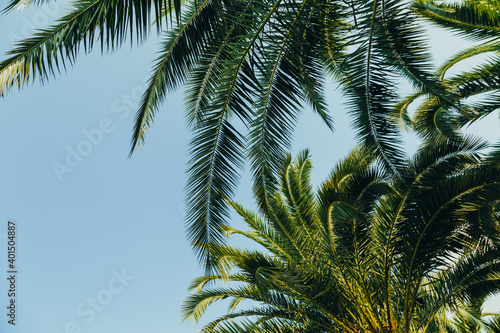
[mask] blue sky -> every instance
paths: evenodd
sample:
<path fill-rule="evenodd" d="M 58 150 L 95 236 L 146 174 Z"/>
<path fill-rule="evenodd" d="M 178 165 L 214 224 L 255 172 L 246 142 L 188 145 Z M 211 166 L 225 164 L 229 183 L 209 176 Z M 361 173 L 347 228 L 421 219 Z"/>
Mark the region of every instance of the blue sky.
<path fill-rule="evenodd" d="M 183 221 L 183 200 L 189 135 L 184 122 L 182 92 L 170 95 L 156 118 L 143 147 L 131 159 L 127 158 L 135 110 L 160 40 L 155 36 L 142 46 L 131 48 L 128 43 L 114 55 L 101 55 L 98 49 L 88 55 L 80 55 L 75 66 L 44 85 L 37 82 L 19 92 L 14 90 L 0 104 L 0 140 L 2 155 L 0 176 L 0 237 L 5 237 L 7 220 L 12 219 L 18 224 L 18 314 L 16 327 L 7 324 L 2 312 L 0 332 L 82 333 L 195 332 L 201 325 L 180 323 L 180 307 L 190 280 L 202 273 L 186 239 Z M 293 148 L 294 152 L 310 147 L 315 167 L 313 179 L 317 185 L 324 179 L 335 162 L 354 146 L 353 138 L 339 92 L 329 87 L 328 99 L 336 125 L 336 133 L 331 133 L 311 111 L 305 112 L 299 123 Z M 63 9 L 63 5 L 52 4 L 45 7 L 0 16 L 0 60 L 17 37 L 26 37 L 33 29 L 47 27 Z M 249 177 L 245 172 L 236 200 L 252 208 Z M 498 115 L 494 116 L 476 130 L 482 133 L 495 133 L 498 128 Z M 0 238 L 0 268 L 6 263 L 5 238 Z M 6 279 L 0 280 L 0 304 L 6 304 Z M 206 314 L 207 321 L 222 313 L 225 308 L 217 307 Z M 410 149 L 415 149 L 415 141 L 410 138 L 408 142 Z M 447 51 L 451 45 L 440 43 L 439 47 Z"/>

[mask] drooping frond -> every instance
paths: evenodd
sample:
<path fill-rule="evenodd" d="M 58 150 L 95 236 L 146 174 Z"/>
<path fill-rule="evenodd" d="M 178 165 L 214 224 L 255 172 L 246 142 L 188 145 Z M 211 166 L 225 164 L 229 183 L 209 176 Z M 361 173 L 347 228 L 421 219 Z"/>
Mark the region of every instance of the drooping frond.
<path fill-rule="evenodd" d="M 473 38 L 496 37 L 500 29 L 500 20 L 499 5 L 497 1 L 466 1 L 458 3 L 440 3 L 432 1 L 417 1 L 413 5 L 420 14 L 443 27 L 454 31 L 466 38 Z"/>
<path fill-rule="evenodd" d="M 476 67 L 467 72 L 458 74 L 443 80 L 443 85 L 450 88 L 454 94 L 449 94 L 447 101 L 435 95 L 429 96 L 417 109 L 414 117 L 412 121 L 413 129 L 422 137 L 427 140 L 437 140 L 441 137 L 448 136 L 455 136 L 460 135 L 460 129 L 480 119 L 497 110 L 500 106 L 498 102 L 498 95 L 500 87 L 500 81 L 498 80 L 499 66 L 498 57 L 494 57 L 487 62 Z M 471 103 L 466 101 L 467 98 L 476 98 L 480 96 L 480 99 Z M 446 69 L 446 66 L 437 72 L 441 76 Z"/>
<path fill-rule="evenodd" d="M 458 63 L 465 60 L 478 55 L 483 54 L 490 52 L 496 52 L 500 51 L 500 41 L 494 40 L 494 41 L 478 45 L 473 46 L 464 50 L 462 50 L 446 61 L 446 63 L 440 66 L 440 68 L 435 73 L 442 82 L 448 70 Z"/>
<path fill-rule="evenodd" d="M 397 128 L 390 120 L 391 108 L 391 101 L 395 101 L 395 77 L 388 64 L 394 63 L 394 54 L 391 48 L 391 44 L 387 39 L 388 20 L 399 14 L 397 7 L 390 7 L 391 2 L 382 2 L 377 0 L 360 4 L 357 10 L 359 14 L 358 23 L 359 30 L 355 30 L 359 40 L 359 45 L 356 51 L 347 56 L 343 64 L 344 81 L 349 98 L 351 112 L 354 116 L 354 125 L 357 130 L 357 137 L 366 146 L 376 149 L 384 166 L 396 175 L 400 174 L 400 169 L 404 166 L 403 153 Z M 403 66 L 407 73 L 408 66 Z M 404 60 L 400 56 L 398 60 Z"/>
<path fill-rule="evenodd" d="M 0 62 L 0 94 L 6 94 L 14 87 L 22 88 L 37 77 L 43 82 L 47 80 L 56 73 L 65 68 L 67 63 L 73 64 L 81 49 L 85 52 L 90 52 L 94 47 L 96 43 L 100 43 L 101 49 L 113 50 L 122 44 L 127 37 L 135 36 L 138 42 L 147 38 L 152 22 L 156 20 L 158 28 L 162 25 L 161 9 L 165 4 L 165 0 L 153 0 L 137 1 L 121 0 L 117 1 L 95 0 L 85 0 L 74 3 L 70 13 L 58 20 L 56 24 L 47 29 L 38 30 L 30 38 L 17 42 L 14 49 L 6 53 L 12 57 Z"/>
<path fill-rule="evenodd" d="M 225 198 L 231 198 L 238 178 L 238 172 L 242 167 L 243 142 L 239 134 L 225 118 L 225 114 L 221 112 L 214 112 L 208 115 L 203 127 L 195 133 L 196 144 L 190 153 L 192 157 L 188 171 L 190 175 L 187 187 L 187 198 L 188 208 L 187 217 L 188 237 L 193 243 L 200 259 L 208 260 L 208 255 L 212 245 L 221 243 L 223 239 L 223 227 L 228 216 L 228 210 L 225 202 Z"/>
<path fill-rule="evenodd" d="M 417 92 L 405 98 L 395 105 L 393 108 L 389 120 L 401 129 L 407 131 L 411 130 L 413 125 L 411 117 L 409 116 L 408 109 L 409 105 L 415 101 L 418 98 L 424 95 L 422 92 Z"/>
<path fill-rule="evenodd" d="M 219 41 L 212 44 L 198 60 L 204 70 L 194 70 L 189 80 L 191 91 L 188 102 L 191 107 L 188 119 L 196 134 L 192 142 L 198 144 L 212 140 L 212 152 L 218 151 L 225 134 L 209 136 L 202 129 L 216 115 L 221 122 L 236 116 L 250 129 L 247 152 L 254 179 L 254 189 L 263 200 L 260 204 L 262 209 L 267 209 L 269 204 L 266 196 L 261 194 L 270 193 L 276 184 L 270 182 L 277 171 L 282 157 L 290 145 L 296 119 L 303 101 L 310 103 L 315 111 L 331 126 L 331 120 L 327 112 L 322 89 L 321 66 L 316 54 L 322 51 L 311 38 L 319 39 L 317 32 L 311 33 L 306 29 L 311 20 L 319 20 L 314 1 L 305 1 L 301 3 L 285 0 L 273 2 L 256 0 L 243 6 L 226 8 L 225 16 L 217 27 L 222 29 Z M 218 171 L 208 165 L 203 169 L 190 167 L 192 174 L 188 186 L 188 203 L 191 219 L 196 216 L 196 222 L 192 219 L 188 224 L 211 223 L 209 216 L 200 217 L 209 210 L 201 210 L 201 205 L 197 200 L 195 209 L 194 199 L 199 200 L 200 196 L 195 195 L 195 186 L 189 185 L 195 182 L 197 177 L 204 177 L 205 181 L 209 179 L 203 172 Z M 227 168 L 227 175 L 220 180 L 231 183 L 222 185 L 226 190 L 225 197 L 231 198 L 230 188 L 234 188 L 237 177 L 236 168 Z M 241 152 L 242 142 L 234 142 L 226 149 L 233 149 L 231 159 L 235 160 L 242 157 Z M 207 152 L 199 154 L 200 149 L 196 149 L 196 154 L 191 163 L 211 163 Z M 205 192 L 214 187 L 214 183 L 205 185 Z M 225 223 L 222 217 L 214 225 L 221 225 Z M 225 210 L 222 200 L 219 209 Z M 200 233 L 195 239 L 202 240 Z M 205 230 L 212 229 L 206 225 Z M 218 236 L 217 241 L 223 240 Z"/>
<path fill-rule="evenodd" d="M 167 33 L 161 50 L 147 87 L 142 97 L 139 109 L 136 114 L 131 146 L 129 157 L 137 146 L 144 143 L 146 133 L 153 121 L 155 113 L 159 108 L 167 93 L 176 89 L 183 84 L 192 69 L 197 66 L 200 59 L 200 54 L 205 44 L 209 44 L 221 35 L 217 23 L 220 19 L 215 0 L 206 0 L 197 7 L 192 6 L 185 15 L 184 22 L 176 29 Z"/>

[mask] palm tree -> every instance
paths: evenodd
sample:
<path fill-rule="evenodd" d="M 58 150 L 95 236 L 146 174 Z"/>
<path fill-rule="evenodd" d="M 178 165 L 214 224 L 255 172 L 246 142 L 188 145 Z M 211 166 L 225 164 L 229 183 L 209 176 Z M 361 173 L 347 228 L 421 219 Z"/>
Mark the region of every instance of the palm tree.
<path fill-rule="evenodd" d="M 0 63 L 0 94 L 5 94 L 15 87 L 22 87 L 37 78 L 45 82 L 55 73 L 75 61 L 81 49 L 88 53 L 99 44 L 102 51 L 113 51 L 128 39 L 136 39 L 138 43 L 148 38 L 151 23 L 165 36 L 148 85 L 140 103 L 133 134 L 131 152 L 144 141 L 146 133 L 168 92 L 187 84 L 187 118 L 193 134 L 187 189 L 188 236 L 207 265 L 210 249 L 223 241 L 223 230 L 228 214 L 224 198 L 231 198 L 236 188 L 245 156 L 249 159 L 260 207 L 265 211 L 269 205 L 266 194 L 270 190 L 282 156 L 290 146 L 296 121 L 302 106 L 309 105 L 333 129 L 333 123 L 324 99 L 324 82 L 331 77 L 341 83 L 349 100 L 349 105 L 360 142 L 376 150 L 384 167 L 399 177 L 406 167 L 397 126 L 391 121 L 397 100 L 398 78 L 405 78 L 422 93 L 435 96 L 453 106 L 457 99 L 455 92 L 447 89 L 433 75 L 424 33 L 420 28 L 420 17 L 411 2 L 399 0 L 355 0 L 333 1 L 307 0 L 190 0 L 74 0 L 71 11 L 47 29 L 37 31 L 32 37 L 18 42 L 7 59 Z M 50 0 L 10 0 L 5 12 L 18 7 L 43 4 Z M 248 132 L 240 132 L 235 124 L 241 120 Z"/>
<path fill-rule="evenodd" d="M 195 279 L 191 286 L 193 293 L 184 301 L 183 312 L 185 318 L 199 320 L 208 306 L 220 300 L 229 299 L 229 312 L 206 325 L 202 332 L 349 332 L 353 333 L 364 332 L 461 332 L 460 323 L 470 324 L 482 300 L 500 291 L 500 224 L 499 218 L 500 182 L 499 164 L 484 161 L 478 151 L 486 145 L 478 139 L 444 139 L 428 147 L 422 148 L 409 162 L 401 178 L 382 170 L 372 150 L 357 149 L 336 166 L 315 196 L 309 178 L 311 163 L 306 151 L 293 162 L 287 158 L 277 180 L 280 189 L 269 194 L 269 207 L 262 216 L 251 212 L 234 202 L 229 202 L 249 227 L 248 232 L 226 227 L 226 233 L 242 235 L 256 245 L 254 250 L 227 245 L 219 246 L 213 256 L 215 272 Z M 494 333 L 497 318 L 480 324 Z M 450 319 L 452 313 L 457 320 Z"/>

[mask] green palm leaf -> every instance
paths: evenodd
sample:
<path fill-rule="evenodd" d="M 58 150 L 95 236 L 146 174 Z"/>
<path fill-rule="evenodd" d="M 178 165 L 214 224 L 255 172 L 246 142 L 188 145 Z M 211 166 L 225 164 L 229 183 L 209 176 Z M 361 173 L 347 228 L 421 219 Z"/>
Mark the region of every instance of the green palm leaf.
<path fill-rule="evenodd" d="M 138 42 L 147 38 L 152 21 L 156 21 L 160 28 L 162 20 L 161 11 L 164 0 L 148 0 L 139 2 L 126 0 L 115 1 L 95 0 L 76 1 L 70 13 L 58 20 L 57 24 L 47 29 L 39 30 L 34 33 L 33 37 L 18 42 L 13 50 L 7 52 L 12 56 L 0 63 L 0 94 L 7 94 L 15 85 L 20 89 L 38 76 L 42 83 L 66 66 L 67 61 L 72 64 L 78 55 L 81 47 L 86 52 L 90 52 L 95 45 L 97 40 L 100 40 L 101 49 L 113 50 L 124 42 L 128 35 L 135 35 Z"/>
<path fill-rule="evenodd" d="M 465 1 L 461 3 L 439 3 L 432 1 L 418 1 L 413 5 L 420 14 L 445 28 L 450 29 L 467 38 L 476 38 L 493 37 L 497 36 L 500 29 L 500 18 L 498 10 L 498 3 L 495 1 L 483 1 L 479 2 L 469 1 Z"/>
<path fill-rule="evenodd" d="M 199 54 L 205 43 L 208 43 L 221 35 L 217 28 L 211 29 L 200 29 L 200 26 L 205 27 L 215 25 L 220 18 L 217 8 L 216 1 L 210 0 L 206 0 L 197 7 L 192 6 L 185 16 L 185 23 L 168 34 L 163 43 L 164 44 L 145 92 L 142 97 L 139 109 L 136 115 L 134 128 L 129 156 L 131 155 L 136 147 L 144 142 L 146 133 L 148 129 L 153 121 L 155 113 L 159 108 L 162 101 L 168 92 L 177 89 L 179 85 L 183 84 L 192 68 L 200 61 Z"/>

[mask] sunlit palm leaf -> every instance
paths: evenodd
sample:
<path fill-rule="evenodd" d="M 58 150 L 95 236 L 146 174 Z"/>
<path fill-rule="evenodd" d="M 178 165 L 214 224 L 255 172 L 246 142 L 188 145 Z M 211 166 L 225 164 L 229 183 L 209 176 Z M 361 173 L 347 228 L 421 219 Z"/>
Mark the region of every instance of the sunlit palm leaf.
<path fill-rule="evenodd" d="M 198 320 L 208 304 L 231 297 L 231 313 L 222 316 L 205 326 L 206 332 L 229 332 L 234 328 L 253 330 L 257 328 L 269 332 L 287 332 L 291 326 L 302 332 L 410 332 L 431 331 L 464 333 L 447 316 L 468 317 L 469 328 L 478 326 L 487 329 L 495 322 L 482 320 L 471 302 L 500 292 L 499 230 L 490 227 L 499 224 L 500 181 L 497 163 L 483 162 L 478 150 L 486 147 L 483 141 L 471 138 L 450 138 L 421 149 L 409 163 L 402 178 L 383 172 L 372 165 L 375 157 L 370 150 L 358 150 L 336 167 L 322 187 L 317 198 L 313 197 L 308 184 L 310 165 L 305 152 L 293 163 L 288 156 L 276 182 L 281 186 L 270 197 L 269 206 L 262 219 L 232 203 L 251 228 L 249 232 L 230 230 L 255 241 L 265 248 L 267 252 L 241 250 L 231 246 L 215 247 L 214 257 L 224 274 L 197 279 L 193 286 L 202 286 L 185 301 L 184 314 Z M 240 287 L 228 286 L 215 287 L 205 282 L 240 281 Z M 478 214 L 488 216 L 490 228 L 483 228 L 477 218 Z M 235 308 L 242 299 L 255 301 L 240 311 Z"/>

